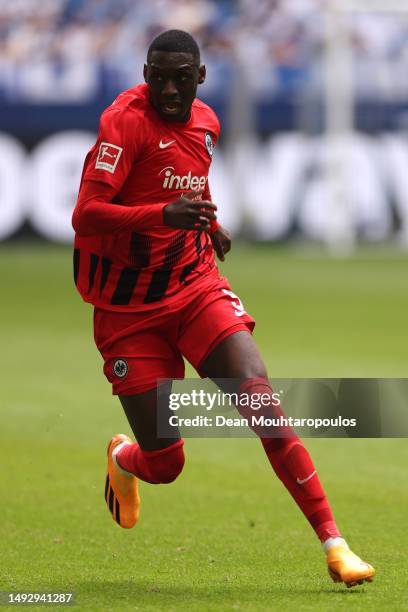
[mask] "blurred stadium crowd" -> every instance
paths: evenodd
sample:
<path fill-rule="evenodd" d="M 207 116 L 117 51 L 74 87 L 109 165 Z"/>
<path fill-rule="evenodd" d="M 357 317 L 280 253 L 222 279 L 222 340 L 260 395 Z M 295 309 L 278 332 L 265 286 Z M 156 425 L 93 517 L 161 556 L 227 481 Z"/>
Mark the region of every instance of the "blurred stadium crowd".
<path fill-rule="evenodd" d="M 322 88 L 322 57 L 325 39 L 324 9 L 329 0 L 148 0 L 11 0 L 0 0 L 0 98 L 3 102 L 52 103 L 87 103 L 102 95 L 113 95 L 139 81 L 147 47 L 151 39 L 162 30 L 176 27 L 192 32 L 201 43 L 204 60 L 208 67 L 208 79 L 201 93 L 210 96 L 220 90 L 228 91 L 237 69 L 252 97 L 257 100 L 301 97 L 307 86 L 308 95 L 320 93 Z M 356 97 L 399 101 L 408 98 L 408 31 L 407 20 L 392 14 L 361 13 L 350 16 L 350 38 L 354 54 Z"/>

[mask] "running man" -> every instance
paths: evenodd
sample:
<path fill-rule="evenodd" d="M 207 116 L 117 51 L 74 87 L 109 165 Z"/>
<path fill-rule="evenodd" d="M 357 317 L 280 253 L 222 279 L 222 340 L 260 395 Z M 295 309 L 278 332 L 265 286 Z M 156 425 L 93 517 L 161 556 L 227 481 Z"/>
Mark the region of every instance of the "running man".
<path fill-rule="evenodd" d="M 138 479 L 154 484 L 172 483 L 180 474 L 184 465 L 183 441 L 177 431 L 171 439 L 157 437 L 157 380 L 183 378 L 185 357 L 201 376 L 238 381 L 235 391 L 242 394 L 272 393 L 266 369 L 252 336 L 255 323 L 216 266 L 214 252 L 222 262 L 231 247 L 229 233 L 217 222 L 217 206 L 211 201 L 208 173 L 220 129 L 215 112 L 196 97 L 197 86 L 205 81 L 206 70 L 200 61 L 200 51 L 194 39 L 186 31 L 170 30 L 159 35 L 150 45 L 144 70 L 144 83 L 122 93 L 102 114 L 97 142 L 86 157 L 73 223 L 76 234 L 74 257 L 74 273 L 76 285 L 83 299 L 94 305 L 94 338 L 104 360 L 104 371 L 122 405 L 137 442 L 122 434 L 114 435 L 109 444 L 105 499 L 115 521 L 123 528 L 133 528 L 139 517 Z M 331 509 L 308 452 L 294 431 L 274 431 L 275 437 L 259 437 L 270 464 L 315 531 L 326 554 L 329 572 L 333 580 L 351 586 L 373 579 L 375 569 L 351 552 L 336 526 Z"/>

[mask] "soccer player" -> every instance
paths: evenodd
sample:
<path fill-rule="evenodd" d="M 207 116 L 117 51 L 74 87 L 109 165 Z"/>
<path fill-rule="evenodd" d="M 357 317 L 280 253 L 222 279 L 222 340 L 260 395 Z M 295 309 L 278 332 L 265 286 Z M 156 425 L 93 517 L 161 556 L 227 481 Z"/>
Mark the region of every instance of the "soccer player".
<path fill-rule="evenodd" d="M 204 82 L 206 74 L 196 42 L 187 32 L 171 30 L 158 35 L 150 45 L 144 70 L 144 82 L 122 93 L 102 114 L 97 142 L 86 157 L 73 223 L 76 234 L 74 257 L 74 274 L 77 287 L 84 300 L 94 305 L 94 338 L 104 360 L 104 371 L 123 407 L 137 442 L 122 434 L 115 435 L 109 443 L 105 498 L 114 520 L 123 528 L 134 527 L 139 515 L 138 479 L 154 484 L 170 483 L 178 477 L 184 466 L 183 440 L 177 430 L 171 438 L 159 438 L 157 434 L 157 379 L 183 378 L 185 357 L 203 377 L 237 380 L 236 393 L 248 395 L 266 393 L 271 395 L 271 411 L 279 412 L 272 404 L 272 392 L 265 367 L 252 336 L 255 323 L 216 266 L 214 252 L 222 262 L 231 247 L 230 235 L 218 222 L 208 183 L 208 172 L 220 129 L 216 114 L 196 97 L 197 86 Z M 293 431 L 283 428 L 269 437 L 260 435 L 263 448 L 272 467 L 315 531 L 323 546 L 332 580 L 352 586 L 373 579 L 374 569 L 351 552 L 338 529 L 309 453 Z"/>

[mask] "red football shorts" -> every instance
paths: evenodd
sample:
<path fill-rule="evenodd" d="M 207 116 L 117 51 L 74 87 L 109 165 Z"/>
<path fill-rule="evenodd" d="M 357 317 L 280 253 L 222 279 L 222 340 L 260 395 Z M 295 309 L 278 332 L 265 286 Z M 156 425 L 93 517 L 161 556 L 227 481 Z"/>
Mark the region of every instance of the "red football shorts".
<path fill-rule="evenodd" d="M 207 356 L 219 342 L 229 335 L 242 330 L 253 332 L 255 321 L 245 310 L 241 300 L 232 292 L 226 279 L 221 277 L 215 285 L 181 304 L 157 308 L 146 312 L 117 312 L 95 308 L 94 313 L 94 335 L 96 344 L 104 359 L 104 373 L 111 383 L 114 395 L 130 395 L 144 392 L 155 387 L 158 379 L 179 379 L 184 377 L 184 356 L 201 375 L 200 366 Z"/>

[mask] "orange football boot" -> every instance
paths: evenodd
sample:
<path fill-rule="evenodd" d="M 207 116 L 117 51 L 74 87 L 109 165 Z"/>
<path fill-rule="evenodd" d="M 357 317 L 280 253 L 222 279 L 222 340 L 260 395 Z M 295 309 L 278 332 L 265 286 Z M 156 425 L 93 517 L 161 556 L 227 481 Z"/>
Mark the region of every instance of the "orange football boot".
<path fill-rule="evenodd" d="M 334 582 L 344 582 L 348 588 L 361 584 L 365 581 L 372 582 L 375 574 L 375 569 L 369 564 L 363 561 L 348 548 L 347 544 L 331 547 L 327 552 L 327 561 L 329 574 Z"/>
<path fill-rule="evenodd" d="M 109 510 L 114 520 L 123 528 L 132 528 L 136 523 L 139 517 L 140 505 L 140 498 L 138 492 L 138 480 L 136 476 L 125 471 L 118 465 L 112 452 L 122 443 L 133 444 L 132 440 L 126 435 L 122 434 L 116 434 L 111 440 L 108 446 L 107 453 L 108 457 L 106 483 L 105 486 L 105 499 Z"/>

